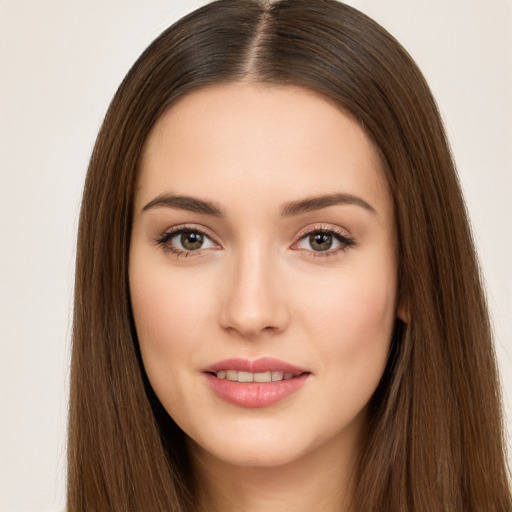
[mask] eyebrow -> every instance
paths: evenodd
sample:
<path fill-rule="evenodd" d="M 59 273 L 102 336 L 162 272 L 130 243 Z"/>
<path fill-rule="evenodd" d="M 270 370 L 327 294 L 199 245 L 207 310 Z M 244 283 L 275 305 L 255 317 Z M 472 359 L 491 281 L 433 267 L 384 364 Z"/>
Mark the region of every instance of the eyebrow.
<path fill-rule="evenodd" d="M 223 217 L 224 214 L 221 208 L 215 203 L 189 196 L 170 194 L 161 194 L 145 205 L 142 209 L 142 211 L 146 211 L 156 207 L 165 207 L 177 209 L 219 217 Z"/>
<path fill-rule="evenodd" d="M 357 196 L 345 193 L 336 193 L 318 196 L 314 196 L 299 200 L 287 203 L 281 208 L 281 215 L 284 217 L 294 216 L 336 205 L 353 205 L 361 207 L 370 212 L 377 215 L 376 211 L 368 202 Z M 225 217 L 224 211 L 218 204 L 190 196 L 173 194 L 161 194 L 141 208 L 143 212 L 158 207 L 165 207 L 182 210 L 219 217 Z"/>
<path fill-rule="evenodd" d="M 377 215 L 376 211 L 368 202 L 357 196 L 345 193 L 335 193 L 326 195 L 314 196 L 300 200 L 291 202 L 284 205 L 281 211 L 283 217 L 293 216 L 317 210 L 336 205 L 353 205 L 361 207 L 370 212 Z"/>

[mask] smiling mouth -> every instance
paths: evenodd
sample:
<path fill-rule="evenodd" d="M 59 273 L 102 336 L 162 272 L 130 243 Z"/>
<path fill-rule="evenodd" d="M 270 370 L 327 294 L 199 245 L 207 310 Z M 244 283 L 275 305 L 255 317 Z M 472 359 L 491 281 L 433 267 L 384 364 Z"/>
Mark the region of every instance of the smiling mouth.
<path fill-rule="evenodd" d="M 302 388 L 312 374 L 307 371 L 286 372 L 282 370 L 271 370 L 256 372 L 230 369 L 226 370 L 211 369 L 204 374 L 211 390 L 222 400 L 237 406 L 247 408 L 261 408 L 273 405 L 294 394 Z"/>
<path fill-rule="evenodd" d="M 292 364 L 285 361 L 270 357 L 261 357 L 255 360 L 240 358 L 223 359 L 207 367 L 202 370 L 210 389 L 221 399 L 233 405 L 246 408 L 261 408 L 273 405 L 298 392 L 312 375 L 309 369 Z"/>
<path fill-rule="evenodd" d="M 221 370 L 214 372 L 209 372 L 219 379 L 223 379 L 235 382 L 246 383 L 262 383 L 277 382 L 296 378 L 308 372 L 300 372 L 294 373 L 281 371 L 251 372 L 232 370 Z"/>

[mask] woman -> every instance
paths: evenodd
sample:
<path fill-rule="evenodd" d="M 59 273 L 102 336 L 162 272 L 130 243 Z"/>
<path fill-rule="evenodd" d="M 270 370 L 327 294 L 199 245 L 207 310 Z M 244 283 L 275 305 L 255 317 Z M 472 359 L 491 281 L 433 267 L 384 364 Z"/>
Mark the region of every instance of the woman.
<path fill-rule="evenodd" d="M 487 313 L 463 201 L 436 104 L 412 59 L 388 33 L 356 10 L 330 0 L 261 2 L 220 0 L 191 13 L 161 35 L 135 63 L 112 102 L 96 144 L 85 185 L 78 242 L 69 435 L 68 510 L 307 510 L 380 511 L 511 510 L 504 452 L 498 384 Z"/>

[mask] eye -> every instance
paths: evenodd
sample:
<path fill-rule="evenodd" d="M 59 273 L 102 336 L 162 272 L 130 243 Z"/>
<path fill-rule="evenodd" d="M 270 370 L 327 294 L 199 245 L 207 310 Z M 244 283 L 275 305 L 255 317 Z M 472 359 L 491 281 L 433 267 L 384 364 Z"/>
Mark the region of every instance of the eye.
<path fill-rule="evenodd" d="M 294 246 L 293 248 L 303 250 L 311 251 L 325 256 L 335 254 L 339 251 L 344 250 L 355 245 L 354 240 L 334 229 L 329 229 L 323 228 L 321 229 L 314 229 L 304 234 Z"/>
<path fill-rule="evenodd" d="M 167 250 L 180 255 L 187 255 L 194 252 L 198 252 L 201 250 L 217 248 L 219 247 L 208 235 L 199 229 L 183 228 L 175 228 L 177 229 L 172 229 L 163 234 L 156 242 Z"/>

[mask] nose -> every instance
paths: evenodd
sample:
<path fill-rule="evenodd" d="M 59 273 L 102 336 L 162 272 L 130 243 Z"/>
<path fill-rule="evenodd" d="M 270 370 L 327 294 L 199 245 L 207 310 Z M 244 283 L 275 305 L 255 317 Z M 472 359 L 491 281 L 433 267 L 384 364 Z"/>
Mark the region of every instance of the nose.
<path fill-rule="evenodd" d="M 224 284 L 224 293 L 220 316 L 220 321 L 222 328 L 248 339 L 253 339 L 265 333 L 277 333 L 285 330 L 290 320 L 288 303 L 282 281 L 278 276 L 279 271 L 277 262 L 266 251 L 248 248 L 230 262 L 230 270 Z"/>

